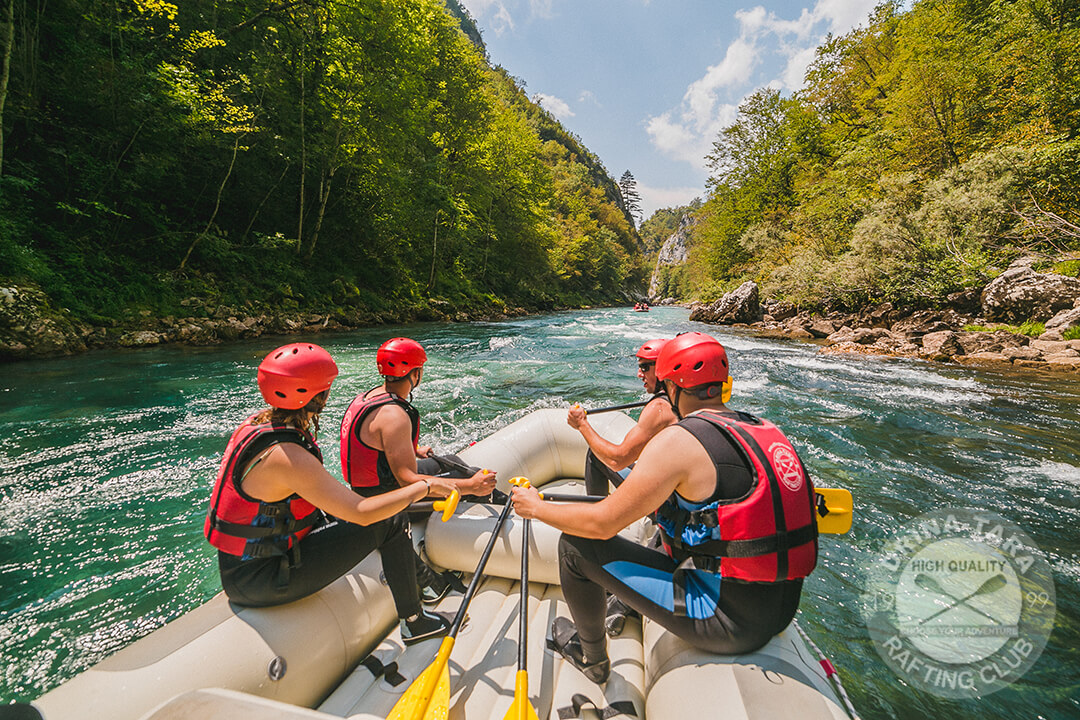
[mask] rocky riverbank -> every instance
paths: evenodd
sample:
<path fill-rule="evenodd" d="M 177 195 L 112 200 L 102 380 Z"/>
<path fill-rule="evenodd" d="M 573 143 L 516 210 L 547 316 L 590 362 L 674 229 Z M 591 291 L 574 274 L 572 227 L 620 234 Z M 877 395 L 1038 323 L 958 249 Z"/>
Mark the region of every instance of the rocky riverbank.
<path fill-rule="evenodd" d="M 338 308 L 326 313 L 293 311 L 270 313 L 226 306 L 214 306 L 194 297 L 180 303 L 191 315 L 156 318 L 148 311 L 98 326 L 78 321 L 67 312 L 53 307 L 44 293 L 33 287 L 0 287 L 0 361 L 75 354 L 96 348 L 138 348 L 170 343 L 208 345 L 268 335 L 312 334 L 353 330 L 362 327 L 418 321 L 437 320 L 462 322 L 475 320 L 500 319 L 527 314 L 525 308 L 502 306 L 461 309 L 443 301 L 431 300 L 424 306 L 396 312 L 374 311 L 351 308 Z"/>
<path fill-rule="evenodd" d="M 750 327 L 760 336 L 800 339 L 822 344 L 822 354 L 857 354 L 916 358 L 931 361 L 995 367 L 1010 367 L 1073 373 L 1080 372 L 1080 285 L 1080 279 L 1032 270 L 1029 258 L 1018 262 L 983 288 L 959 293 L 949 298 L 948 308 L 936 310 L 915 310 L 886 303 L 854 313 L 834 311 L 809 312 L 782 301 L 759 301 L 757 285 L 749 281 L 714 303 L 691 305 L 691 320 Z"/>

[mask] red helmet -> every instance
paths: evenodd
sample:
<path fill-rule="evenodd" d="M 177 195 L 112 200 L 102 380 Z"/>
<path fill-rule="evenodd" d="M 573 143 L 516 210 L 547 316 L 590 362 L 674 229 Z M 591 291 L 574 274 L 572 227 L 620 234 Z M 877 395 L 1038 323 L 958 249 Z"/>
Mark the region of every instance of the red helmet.
<path fill-rule="evenodd" d="M 420 344 L 408 338 L 392 338 L 379 347 L 376 356 L 377 367 L 381 375 L 398 378 L 403 377 L 413 370 L 422 367 L 427 359 L 426 353 Z"/>
<path fill-rule="evenodd" d="M 672 380 L 679 388 L 690 388 L 712 383 L 724 383 L 730 380 L 729 366 L 725 349 L 717 340 L 706 334 L 698 332 L 686 332 L 665 343 L 658 358 L 656 373 L 658 380 Z"/>
<path fill-rule="evenodd" d="M 309 343 L 293 343 L 276 349 L 266 356 L 258 368 L 257 379 L 260 391 L 267 403 L 274 407 L 291 410 L 303 408 L 317 394 L 330 388 L 338 373 L 338 367 L 328 352 L 320 346 Z"/>
<path fill-rule="evenodd" d="M 656 339 L 648 341 L 641 346 L 636 353 L 636 357 L 642 360 L 651 361 L 656 361 L 659 356 L 661 351 L 668 340 L 666 339 Z"/>

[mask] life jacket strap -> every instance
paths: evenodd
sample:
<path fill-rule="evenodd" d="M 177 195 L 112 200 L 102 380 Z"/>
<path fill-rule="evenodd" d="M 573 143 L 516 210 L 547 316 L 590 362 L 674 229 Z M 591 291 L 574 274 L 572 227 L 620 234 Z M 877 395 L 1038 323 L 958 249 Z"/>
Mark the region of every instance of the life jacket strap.
<path fill-rule="evenodd" d="M 816 521 L 790 532 L 782 532 L 772 535 L 749 539 L 729 540 L 714 540 L 691 546 L 683 543 L 679 538 L 665 537 L 668 544 L 690 555 L 695 561 L 695 568 L 712 572 L 718 571 L 721 558 L 741 559 L 782 552 L 815 540 L 818 535 Z"/>

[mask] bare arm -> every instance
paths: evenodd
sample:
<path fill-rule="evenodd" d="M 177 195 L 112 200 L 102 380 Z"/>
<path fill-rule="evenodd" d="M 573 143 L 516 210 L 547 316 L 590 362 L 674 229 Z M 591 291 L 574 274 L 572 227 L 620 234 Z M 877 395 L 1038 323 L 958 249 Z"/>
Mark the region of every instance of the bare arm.
<path fill-rule="evenodd" d="M 521 517 L 538 519 L 564 532 L 585 538 L 604 539 L 612 537 L 631 523 L 658 508 L 686 479 L 684 464 L 672 458 L 687 458 L 687 441 L 701 447 L 688 433 L 669 429 L 660 433 L 642 452 L 637 464 L 626 480 L 606 499 L 597 503 L 552 503 L 541 500 L 533 488 L 516 488 L 512 491 L 515 510 Z"/>
<path fill-rule="evenodd" d="M 253 467 L 243 481 L 244 490 L 253 497 L 270 501 L 282 499 L 294 493 L 334 516 L 359 525 L 368 525 L 388 518 L 403 510 L 412 503 L 428 495 L 428 485 L 422 482 L 369 498 L 359 496 L 330 475 L 316 457 L 295 443 L 281 443 L 273 447 L 258 464 Z M 430 491 L 434 495 L 446 497 L 454 489 L 452 483 L 443 478 L 432 478 Z"/>
<path fill-rule="evenodd" d="M 674 422 L 675 418 L 668 404 L 663 401 L 655 401 L 647 404 L 643 409 L 637 423 L 626 435 L 621 443 L 616 444 L 600 436 L 592 427 L 582 409 L 576 406 L 568 412 L 568 423 L 580 432 L 595 455 L 606 465 L 616 471 L 622 470 L 638 460 L 645 446 L 658 432 Z"/>
<path fill-rule="evenodd" d="M 374 441 L 373 446 L 382 448 L 391 471 L 399 484 L 405 486 L 424 481 L 434 482 L 436 477 L 417 473 L 417 450 L 413 444 L 412 425 L 408 416 L 399 406 L 387 405 L 378 410 L 368 426 Z M 480 471 L 469 478 L 450 480 L 462 494 L 484 495 L 490 493 L 495 485 L 496 473 Z"/>

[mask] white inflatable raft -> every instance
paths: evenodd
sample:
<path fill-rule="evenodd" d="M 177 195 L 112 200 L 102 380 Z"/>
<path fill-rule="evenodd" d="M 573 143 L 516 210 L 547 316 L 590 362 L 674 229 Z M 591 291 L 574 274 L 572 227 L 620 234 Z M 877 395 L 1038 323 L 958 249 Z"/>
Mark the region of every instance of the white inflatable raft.
<path fill-rule="evenodd" d="M 310 597 L 276 608 L 244 609 L 231 606 L 222 594 L 42 696 L 33 705 L 45 720 L 126 719 L 251 720 L 334 719 L 383 720 L 420 672 L 431 664 L 441 641 L 429 640 L 404 649 L 389 590 L 380 582 L 381 559 L 373 554 L 332 585 Z M 712 656 L 698 651 L 650 621 L 628 621 L 622 635 L 609 641 L 613 675 L 601 688 L 545 647 L 552 618 L 569 614 L 559 590 L 556 552 L 557 531 L 534 522 L 530 556 L 528 672 L 532 703 L 542 720 L 580 718 L 675 720 L 702 714 L 713 719 L 791 718 L 844 720 L 850 707 L 836 676 L 794 623 L 760 651 L 742 656 Z M 512 515 L 505 525 L 450 658 L 450 719 L 502 720 L 513 699 L 517 652 L 521 526 Z M 468 463 L 497 470 L 503 490 L 509 478 L 522 474 L 536 485 L 557 484 L 562 492 L 583 492 L 581 481 L 586 447 L 580 435 L 565 424 L 565 410 L 542 410 L 526 416 L 459 454 Z M 462 505 L 454 519 L 415 526 L 414 534 L 433 564 L 472 572 L 489 537 L 498 511 L 488 505 Z M 619 441 L 634 423 L 628 416 L 612 413 L 590 418 L 598 432 Z M 462 597 L 453 594 L 435 609 L 454 613 Z M 643 540 L 650 529 L 639 523 L 623 532 Z"/>

